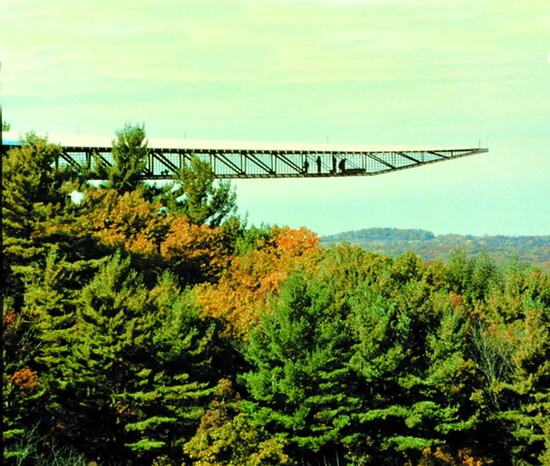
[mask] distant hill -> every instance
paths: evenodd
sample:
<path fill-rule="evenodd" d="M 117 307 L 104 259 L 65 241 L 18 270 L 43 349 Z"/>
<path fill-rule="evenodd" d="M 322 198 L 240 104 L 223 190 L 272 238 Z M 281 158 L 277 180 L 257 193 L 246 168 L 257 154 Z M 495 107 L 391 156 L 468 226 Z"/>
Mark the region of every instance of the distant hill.
<path fill-rule="evenodd" d="M 347 242 L 360 245 L 371 251 L 394 256 L 409 251 L 413 252 L 428 260 L 439 258 L 443 260 L 447 259 L 452 251 L 458 248 L 464 249 L 469 255 L 475 255 L 484 250 L 491 254 L 497 262 L 505 262 L 514 256 L 521 260 L 538 265 L 546 270 L 550 270 L 550 235 L 538 236 L 481 236 L 450 234 L 442 235 L 435 235 L 429 231 L 418 229 L 372 228 L 361 230 L 349 231 L 322 237 L 321 241 L 323 245 L 328 246 L 342 242 Z"/>

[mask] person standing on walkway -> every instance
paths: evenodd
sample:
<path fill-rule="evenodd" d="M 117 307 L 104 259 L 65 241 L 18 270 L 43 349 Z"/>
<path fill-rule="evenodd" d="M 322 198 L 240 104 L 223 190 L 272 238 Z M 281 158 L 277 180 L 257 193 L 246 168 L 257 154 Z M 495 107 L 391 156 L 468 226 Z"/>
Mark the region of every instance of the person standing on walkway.
<path fill-rule="evenodd" d="M 345 158 L 341 160 L 340 161 L 338 165 L 339 170 L 340 168 L 341 173 L 343 173 L 345 172 L 345 168 L 346 160 Z"/>

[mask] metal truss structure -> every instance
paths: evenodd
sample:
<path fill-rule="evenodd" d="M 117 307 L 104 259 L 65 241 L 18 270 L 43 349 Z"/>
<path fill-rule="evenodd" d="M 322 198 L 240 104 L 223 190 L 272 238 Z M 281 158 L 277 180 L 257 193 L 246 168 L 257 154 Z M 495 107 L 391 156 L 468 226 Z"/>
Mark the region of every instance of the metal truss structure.
<path fill-rule="evenodd" d="M 147 165 L 142 178 L 152 180 L 162 180 L 169 179 L 194 156 L 210 163 L 217 178 L 230 179 L 275 178 L 288 178 L 299 177 L 303 178 L 376 175 L 487 152 L 487 148 L 443 149 L 386 150 L 368 150 L 351 146 L 299 146 L 271 147 L 265 144 L 245 145 L 213 143 L 195 144 L 186 141 L 183 148 L 181 144 L 167 145 L 150 145 L 148 149 Z M 108 167 L 113 164 L 111 147 L 99 145 L 78 145 L 61 143 L 63 152 L 58 164 L 71 166 L 84 172 L 92 180 L 100 165 Z M 2 145 L 2 153 L 20 143 L 11 141 Z"/>

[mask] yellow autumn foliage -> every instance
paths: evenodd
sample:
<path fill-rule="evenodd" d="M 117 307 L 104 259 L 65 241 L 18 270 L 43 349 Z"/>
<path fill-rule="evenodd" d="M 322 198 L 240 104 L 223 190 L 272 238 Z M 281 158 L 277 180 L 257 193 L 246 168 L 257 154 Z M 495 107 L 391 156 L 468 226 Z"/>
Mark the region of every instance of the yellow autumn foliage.
<path fill-rule="evenodd" d="M 149 255 L 159 252 L 161 243 L 169 229 L 172 217 L 161 213 L 161 204 L 157 202 L 151 202 L 144 198 L 141 192 L 137 190 L 121 194 L 112 189 L 89 190 L 87 202 L 94 206 L 93 210 L 84 217 L 83 221 L 84 227 L 93 232 L 94 236 L 104 243 L 110 246 L 120 247 L 130 252 Z"/>
<path fill-rule="evenodd" d="M 312 232 L 304 228 L 299 229 L 283 228 L 275 228 L 275 235 L 270 241 L 258 245 L 260 249 L 253 250 L 242 256 L 235 257 L 219 282 L 215 284 L 204 284 L 196 287 L 196 300 L 206 315 L 221 318 L 227 323 L 226 336 L 238 338 L 246 338 L 250 330 L 258 321 L 261 309 L 268 307 L 267 296 L 277 292 L 281 283 L 289 276 L 290 272 L 298 267 L 309 269 L 316 264 L 320 256 L 319 238 Z"/>
<path fill-rule="evenodd" d="M 160 253 L 175 273 L 186 278 L 190 282 L 196 283 L 206 280 L 214 280 L 229 263 L 230 255 L 227 247 L 224 243 L 224 233 L 220 227 L 213 228 L 205 224 L 201 225 L 192 224 L 187 216 L 181 216 L 173 219 L 168 233 L 160 246 Z"/>

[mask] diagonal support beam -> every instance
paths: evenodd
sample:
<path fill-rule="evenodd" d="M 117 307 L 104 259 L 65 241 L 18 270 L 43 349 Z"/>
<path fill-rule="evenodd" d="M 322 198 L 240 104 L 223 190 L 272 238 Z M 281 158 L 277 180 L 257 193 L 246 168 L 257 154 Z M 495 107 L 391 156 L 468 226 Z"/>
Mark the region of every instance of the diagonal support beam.
<path fill-rule="evenodd" d="M 153 158 L 154 158 L 164 165 L 165 167 L 169 169 L 174 173 L 178 172 L 178 167 L 172 162 L 168 159 L 162 153 L 158 152 L 154 152 L 153 154 Z"/>
<path fill-rule="evenodd" d="M 404 152 L 396 152 L 396 153 L 405 158 L 415 163 L 424 163 L 421 161 L 416 159 L 409 155 L 408 155 Z"/>
<path fill-rule="evenodd" d="M 222 161 L 225 165 L 231 169 L 238 175 L 244 175 L 244 171 L 238 166 L 231 161 L 224 153 L 221 152 L 216 154 L 216 158 Z"/>
<path fill-rule="evenodd" d="M 433 151 L 427 151 L 428 154 L 431 154 L 437 156 L 441 158 L 448 159 L 449 157 L 449 156 L 444 155 L 440 153 Z M 451 153 L 451 158 L 454 154 Z"/>
<path fill-rule="evenodd" d="M 396 169 L 396 167 L 388 162 L 387 162 L 380 158 L 376 156 L 372 153 L 368 153 L 365 155 L 370 158 L 375 160 L 384 165 L 392 169 Z"/>
<path fill-rule="evenodd" d="M 302 173 L 302 168 L 298 166 L 283 155 L 281 154 L 275 153 L 274 155 L 276 159 L 281 161 L 293 169 L 298 173 Z"/>
<path fill-rule="evenodd" d="M 248 153 L 250 154 L 245 154 L 245 158 L 246 158 L 264 170 L 267 174 L 271 174 L 275 173 L 273 167 L 269 166 L 259 159 L 257 155 L 253 153 Z"/>

